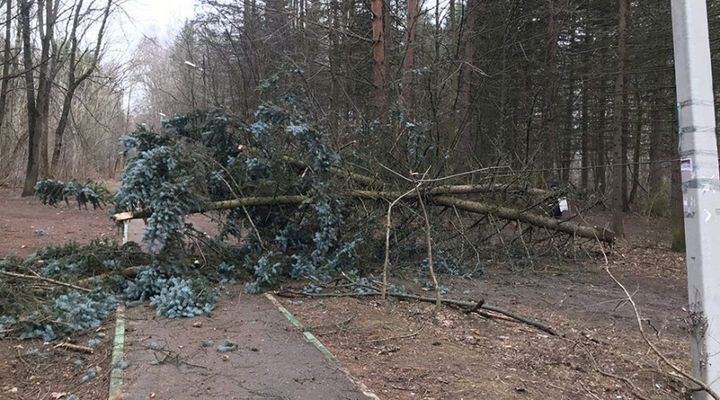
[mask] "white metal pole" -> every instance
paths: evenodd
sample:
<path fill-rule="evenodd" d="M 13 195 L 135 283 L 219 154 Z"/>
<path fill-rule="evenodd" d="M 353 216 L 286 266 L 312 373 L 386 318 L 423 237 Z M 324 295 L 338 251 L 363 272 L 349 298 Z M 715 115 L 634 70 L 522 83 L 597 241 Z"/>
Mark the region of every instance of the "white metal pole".
<path fill-rule="evenodd" d="M 718 165 L 718 155 L 715 132 L 715 119 L 706 0 L 671 0 L 679 126 L 679 133 L 688 280 L 689 307 L 691 328 L 691 349 L 693 364 L 693 374 L 716 391 L 720 391 L 720 185 Z M 706 393 L 696 392 L 693 398 L 697 400 L 710 398 Z"/>

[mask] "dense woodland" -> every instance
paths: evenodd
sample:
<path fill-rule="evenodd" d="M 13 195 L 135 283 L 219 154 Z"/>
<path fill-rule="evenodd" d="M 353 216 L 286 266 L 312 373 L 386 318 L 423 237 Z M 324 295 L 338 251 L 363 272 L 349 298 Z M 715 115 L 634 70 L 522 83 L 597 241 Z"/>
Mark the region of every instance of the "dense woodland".
<path fill-rule="evenodd" d="M 384 162 L 397 171 L 423 171 L 430 166 L 432 176 L 496 166 L 496 179 L 521 178 L 537 187 L 547 187 L 555 178 L 576 195 L 610 209 L 670 216 L 671 176 L 677 179 L 676 123 L 670 2 L 558 0 L 508 1 L 451 0 L 442 2 L 329 0 L 199 1 L 194 20 L 187 21 L 171 43 L 147 36 L 140 42 L 130 63 L 104 58 L 108 33 L 124 6 L 115 0 L 6 0 L 2 2 L 3 18 L 2 82 L 0 92 L 0 183 L 24 183 L 25 193 L 30 195 L 36 180 L 46 177 L 115 177 L 123 165 L 116 140 L 137 124 L 158 125 L 164 117 L 199 109 L 220 109 L 239 118 L 250 118 L 268 97 L 282 95 L 282 82 L 270 94 L 262 88 L 278 83 L 282 74 L 293 70 L 309 96 L 314 123 L 320 126 L 338 149 L 350 148 L 357 160 Z M 720 3 L 708 1 L 713 54 L 719 54 Z M 616 221 L 613 229 L 621 235 L 623 226 Z"/>

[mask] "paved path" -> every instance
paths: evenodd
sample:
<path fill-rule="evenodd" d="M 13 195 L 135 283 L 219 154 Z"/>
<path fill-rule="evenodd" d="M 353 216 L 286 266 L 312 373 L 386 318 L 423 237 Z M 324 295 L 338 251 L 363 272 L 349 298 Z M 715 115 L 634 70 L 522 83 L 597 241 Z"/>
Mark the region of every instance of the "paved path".
<path fill-rule="evenodd" d="M 126 337 L 125 358 L 131 366 L 124 371 L 123 398 L 127 400 L 146 399 L 168 400 L 197 399 L 290 399 L 294 400 L 343 399 L 367 399 L 334 364 L 330 362 L 313 346 L 304 340 L 302 334 L 287 321 L 267 298 L 237 293 L 223 296 L 215 311 L 209 317 L 203 316 L 187 319 L 175 319 L 155 318 L 153 310 L 145 306 L 128 309 L 126 313 Z M 225 353 L 218 352 L 217 348 L 225 339 L 237 343 L 237 350 Z"/>

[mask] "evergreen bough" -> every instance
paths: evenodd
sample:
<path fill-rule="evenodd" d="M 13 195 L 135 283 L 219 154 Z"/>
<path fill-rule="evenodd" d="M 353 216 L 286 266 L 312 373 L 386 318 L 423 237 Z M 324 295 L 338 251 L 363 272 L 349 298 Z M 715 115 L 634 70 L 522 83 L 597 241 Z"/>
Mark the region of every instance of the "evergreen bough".
<path fill-rule="evenodd" d="M 107 188 L 100 184 L 91 180 L 87 181 L 84 185 L 75 180 L 65 182 L 60 180 L 50 179 L 45 179 L 37 182 L 34 188 L 35 195 L 43 204 L 48 205 L 55 206 L 59 203 L 64 202 L 68 205 L 70 204 L 70 199 L 74 198 L 77 203 L 79 208 L 86 208 L 89 203 L 94 209 L 102 208 L 111 198 L 110 193 Z"/>

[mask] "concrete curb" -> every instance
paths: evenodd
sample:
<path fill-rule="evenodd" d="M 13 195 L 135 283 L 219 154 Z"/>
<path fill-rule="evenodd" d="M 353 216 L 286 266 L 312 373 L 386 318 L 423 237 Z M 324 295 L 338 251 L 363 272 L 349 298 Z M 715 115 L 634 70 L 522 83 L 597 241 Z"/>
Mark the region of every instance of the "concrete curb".
<path fill-rule="evenodd" d="M 119 400 L 122 398 L 123 370 L 117 366 L 124 357 L 125 329 L 125 315 L 124 317 L 125 308 L 122 304 L 117 307 L 116 314 L 115 335 L 114 333 L 113 349 L 111 361 L 110 386 L 108 400 Z"/>
<path fill-rule="evenodd" d="M 354 377 L 352 375 L 348 370 L 341 365 L 334 354 L 322 344 L 322 342 L 310 332 L 306 330 L 303 324 L 291 313 L 270 293 L 266 293 L 265 296 L 279 311 L 294 326 L 303 333 L 303 335 L 307 341 L 317 348 L 337 369 L 344 373 L 351 382 L 367 397 L 374 400 L 380 400 L 378 396 L 373 393 L 366 385 Z"/>

